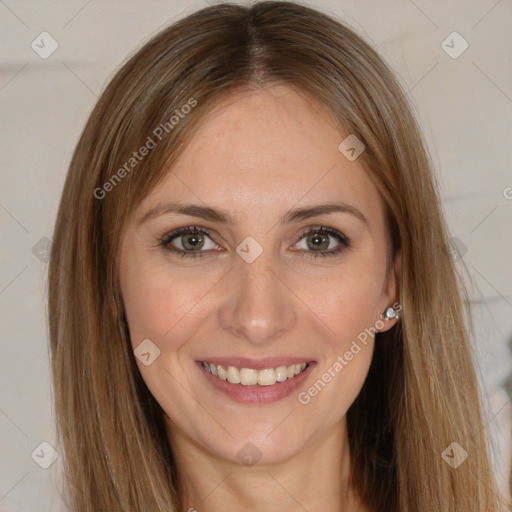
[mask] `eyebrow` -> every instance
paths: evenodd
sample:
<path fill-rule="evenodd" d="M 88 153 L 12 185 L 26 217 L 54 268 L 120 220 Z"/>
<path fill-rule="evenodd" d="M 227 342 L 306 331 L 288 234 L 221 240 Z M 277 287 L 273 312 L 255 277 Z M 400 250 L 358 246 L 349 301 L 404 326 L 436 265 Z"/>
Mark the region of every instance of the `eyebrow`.
<path fill-rule="evenodd" d="M 228 211 L 218 208 L 194 204 L 173 202 L 150 209 L 143 217 L 138 224 L 144 223 L 156 217 L 168 214 L 178 214 L 198 217 L 212 221 L 230 225 L 234 225 L 237 221 Z M 328 203 L 292 209 L 280 218 L 281 223 L 289 223 L 298 222 L 309 218 L 326 214 L 339 213 L 348 213 L 367 224 L 367 219 L 360 210 L 351 205 L 342 202 L 340 203 Z"/>

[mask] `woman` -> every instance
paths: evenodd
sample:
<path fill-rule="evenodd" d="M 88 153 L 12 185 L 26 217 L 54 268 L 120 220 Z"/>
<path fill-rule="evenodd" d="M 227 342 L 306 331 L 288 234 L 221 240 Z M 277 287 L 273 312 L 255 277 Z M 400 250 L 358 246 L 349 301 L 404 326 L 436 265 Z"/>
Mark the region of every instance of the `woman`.
<path fill-rule="evenodd" d="M 130 511 L 296 510 L 497 512 L 501 503 L 489 465 L 476 378 L 464 325 L 462 303 L 426 149 L 404 93 L 383 61 L 369 45 L 343 24 L 310 8 L 289 2 L 260 2 L 251 7 L 223 4 L 198 11 L 156 35 L 121 68 L 100 98 L 80 138 L 66 180 L 55 229 L 49 274 L 49 317 L 56 407 L 73 510 Z"/>

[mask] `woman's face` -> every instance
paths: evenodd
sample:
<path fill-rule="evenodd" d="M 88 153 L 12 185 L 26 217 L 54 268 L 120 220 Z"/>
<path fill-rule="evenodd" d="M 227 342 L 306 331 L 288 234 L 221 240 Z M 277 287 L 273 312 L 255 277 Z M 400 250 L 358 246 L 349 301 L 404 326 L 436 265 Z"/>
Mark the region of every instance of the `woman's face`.
<path fill-rule="evenodd" d="M 358 163 L 350 150 L 337 148 L 350 133 L 340 134 L 320 106 L 284 85 L 262 91 L 233 95 L 206 118 L 173 169 L 142 203 L 127 225 L 122 241 L 119 274 L 131 339 L 142 378 L 167 415 L 170 435 L 188 440 L 208 454 L 238 463 L 259 459 L 268 463 L 286 460 L 325 438 L 344 423 L 346 412 L 357 396 L 365 380 L 373 352 L 373 332 L 390 328 L 395 321 L 378 321 L 385 308 L 395 302 L 398 291 L 394 273 L 386 274 L 388 239 L 384 210 L 379 194 Z M 205 370 L 203 362 L 211 363 L 213 374 Z M 321 211 L 327 204 L 335 207 Z"/>

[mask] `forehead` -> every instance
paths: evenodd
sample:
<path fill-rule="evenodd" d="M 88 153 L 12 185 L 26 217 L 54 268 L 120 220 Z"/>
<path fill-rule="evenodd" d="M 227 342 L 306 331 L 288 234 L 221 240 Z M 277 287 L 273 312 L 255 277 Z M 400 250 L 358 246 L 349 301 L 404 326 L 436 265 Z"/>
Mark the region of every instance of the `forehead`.
<path fill-rule="evenodd" d="M 214 172 L 239 172 L 245 169 L 255 171 L 259 170 L 277 175 L 293 166 L 299 171 L 311 167 L 321 168 L 329 154 L 337 157 L 336 150 L 340 136 L 329 121 L 327 112 L 318 104 L 312 104 L 312 100 L 291 88 L 283 86 L 275 86 L 269 89 L 234 93 L 219 104 L 204 119 L 199 128 L 182 163 L 199 163 L 201 168 L 209 157 L 215 156 L 215 160 L 210 162 L 209 169 Z M 236 164 L 236 170 L 225 166 L 226 161 Z"/>
<path fill-rule="evenodd" d="M 380 203 L 378 192 L 357 161 L 350 161 L 339 151 L 338 146 L 347 135 L 336 127 L 327 110 L 312 98 L 286 86 L 279 85 L 263 90 L 236 92 L 228 96 L 203 118 L 193 137 L 165 179 L 143 202 L 152 204 L 169 200 L 203 202 L 209 205 L 244 211 L 249 209 L 279 213 L 300 202 L 305 204 L 341 200 L 360 206 Z"/>

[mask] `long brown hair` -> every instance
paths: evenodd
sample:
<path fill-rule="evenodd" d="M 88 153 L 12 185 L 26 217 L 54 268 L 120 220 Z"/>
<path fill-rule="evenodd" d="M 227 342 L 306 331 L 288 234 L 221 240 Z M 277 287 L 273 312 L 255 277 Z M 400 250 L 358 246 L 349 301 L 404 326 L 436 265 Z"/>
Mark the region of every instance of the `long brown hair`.
<path fill-rule="evenodd" d="M 157 34 L 123 65 L 111 81 L 92 112 L 74 152 L 63 191 L 54 233 L 49 272 L 49 320 L 55 404 L 71 504 L 76 511 L 181 511 L 181 487 L 163 419 L 164 413 L 141 379 L 132 351 L 117 276 L 119 243 L 130 214 L 174 164 L 201 119 L 231 91 L 286 83 L 322 103 L 342 132 L 356 135 L 366 147 L 358 160 L 378 188 L 386 207 L 393 250 L 401 249 L 402 267 L 400 299 L 404 311 L 398 326 L 377 336 L 373 361 L 363 389 L 347 413 L 354 488 L 364 502 L 379 512 L 431 511 L 456 512 L 497 512 L 499 498 L 489 463 L 477 381 L 464 320 L 463 300 L 447 242 L 447 234 L 425 145 L 404 92 L 381 57 L 360 36 L 340 22 L 307 6 L 283 1 L 263 1 L 250 6 L 220 4 L 195 12 Z M 445 462 L 441 454 L 455 441 L 468 453 L 467 460 L 455 469 Z M 143 146 L 150 147 L 145 157 L 132 161 L 133 153 Z M 178 122 L 169 121 L 181 111 Z"/>

